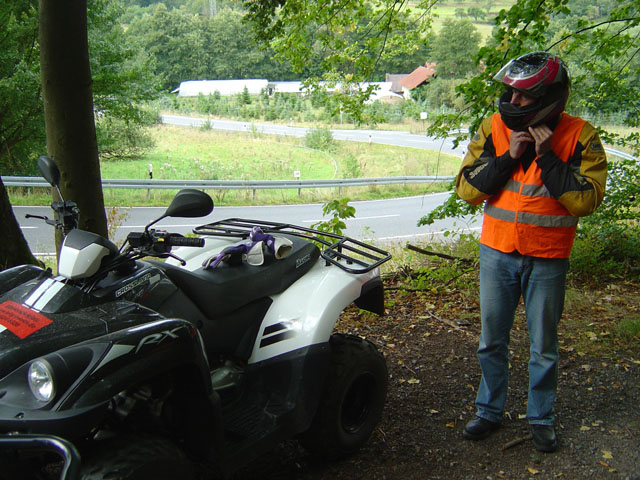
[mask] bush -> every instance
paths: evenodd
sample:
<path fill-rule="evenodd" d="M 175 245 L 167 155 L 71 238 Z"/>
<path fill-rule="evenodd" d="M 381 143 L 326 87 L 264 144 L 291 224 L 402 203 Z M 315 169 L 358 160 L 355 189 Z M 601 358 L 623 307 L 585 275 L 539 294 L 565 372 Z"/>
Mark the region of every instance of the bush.
<path fill-rule="evenodd" d="M 609 162 L 607 189 L 603 202 L 593 214 L 581 220 L 571 258 L 572 271 L 575 276 L 598 278 L 604 275 L 638 275 L 637 266 L 640 262 L 640 165 L 637 161 L 624 159 L 624 160 Z"/>
<path fill-rule="evenodd" d="M 145 153 L 155 146 L 154 142 L 148 130 L 141 125 L 123 121 L 123 120 L 105 116 L 96 121 L 96 133 L 98 144 L 100 160 L 106 160 L 115 159 L 119 160 L 140 158 Z M 148 120 L 152 121 L 154 117 L 151 113 Z"/>
<path fill-rule="evenodd" d="M 332 134 L 330 130 L 326 128 L 320 128 L 318 129 L 309 129 L 306 134 L 305 139 L 305 145 L 310 148 L 323 151 L 328 151 L 332 150 L 335 146 Z"/>

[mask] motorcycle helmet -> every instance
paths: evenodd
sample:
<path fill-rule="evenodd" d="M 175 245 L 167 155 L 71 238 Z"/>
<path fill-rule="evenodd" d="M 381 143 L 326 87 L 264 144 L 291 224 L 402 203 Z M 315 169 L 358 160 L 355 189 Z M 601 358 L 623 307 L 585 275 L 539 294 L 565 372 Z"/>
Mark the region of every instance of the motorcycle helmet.
<path fill-rule="evenodd" d="M 509 62 L 494 76 L 494 80 L 502 83 L 506 86 L 506 90 L 498 100 L 498 108 L 502 119 L 508 128 L 515 131 L 525 130 L 529 127 L 548 122 L 558 116 L 565 108 L 569 93 L 570 83 L 570 74 L 564 62 L 557 56 L 544 52 L 533 52 L 521 56 Z M 512 95 L 514 89 L 534 98 L 535 102 L 529 105 L 521 107 L 510 103 Z"/>

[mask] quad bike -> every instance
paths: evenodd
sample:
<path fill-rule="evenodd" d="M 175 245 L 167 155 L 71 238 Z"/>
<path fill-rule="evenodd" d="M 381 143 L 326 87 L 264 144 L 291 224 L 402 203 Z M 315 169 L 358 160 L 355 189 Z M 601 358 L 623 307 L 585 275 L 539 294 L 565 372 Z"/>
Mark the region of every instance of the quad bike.
<path fill-rule="evenodd" d="M 186 188 L 177 194 L 163 215 L 140 232 L 131 232 L 121 248 L 101 236 L 77 228 L 79 212 L 74 201 L 52 202 L 55 218 L 40 217 L 63 232 L 57 274 L 29 264 L 0 272 L 0 479 L 194 479 L 212 466 L 224 477 L 284 440 L 297 439 L 312 453 L 331 458 L 351 454 L 367 441 L 380 419 L 386 395 L 388 375 L 385 360 L 372 343 L 356 336 L 333 332 L 340 313 L 351 304 L 382 315 L 384 308 L 379 266 L 391 257 L 387 252 L 353 239 L 288 224 L 239 219 L 229 219 L 200 226 L 188 237 L 151 227 L 163 217 L 204 217 L 214 209 L 211 197 L 200 191 Z M 59 193 L 59 170 L 50 158 L 38 158 L 39 171 Z"/>

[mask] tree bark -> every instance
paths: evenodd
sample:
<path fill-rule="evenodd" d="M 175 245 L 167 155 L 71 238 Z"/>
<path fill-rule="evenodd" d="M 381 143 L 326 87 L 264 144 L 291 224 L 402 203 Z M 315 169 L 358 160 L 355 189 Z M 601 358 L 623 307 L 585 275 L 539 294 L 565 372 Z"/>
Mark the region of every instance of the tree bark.
<path fill-rule="evenodd" d="M 48 153 L 58 165 L 61 173 L 60 190 L 65 199 L 76 202 L 80 211 L 79 228 L 107 237 L 107 223 L 104 205 L 93 108 L 92 83 L 89 59 L 87 29 L 87 0 L 39 0 L 39 23 L 40 57 Z"/>
<path fill-rule="evenodd" d="M 27 264 L 42 265 L 32 254 L 12 210 L 6 189 L 0 176 L 0 224 L 3 230 L 3 245 L 0 249 L 0 271 L 18 265 Z"/>

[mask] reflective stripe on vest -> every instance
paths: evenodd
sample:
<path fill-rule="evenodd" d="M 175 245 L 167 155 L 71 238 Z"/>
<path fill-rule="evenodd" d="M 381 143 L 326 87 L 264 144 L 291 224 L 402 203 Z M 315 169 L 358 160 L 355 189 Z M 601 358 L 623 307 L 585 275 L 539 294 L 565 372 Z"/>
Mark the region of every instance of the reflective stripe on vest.
<path fill-rule="evenodd" d="M 578 223 L 578 217 L 568 216 L 543 215 L 525 212 L 516 212 L 500 208 L 493 205 L 486 204 L 484 213 L 496 219 L 515 223 L 516 221 L 523 224 L 544 227 L 575 227 Z"/>
<path fill-rule="evenodd" d="M 571 215 L 561 203 L 551 196 L 541 179 L 541 170 L 534 160 L 525 172 L 520 164 L 500 192 L 488 199 L 485 205 L 481 243 L 498 250 L 505 252 L 517 251 L 525 255 L 550 258 L 569 258 L 579 218 Z M 552 142 L 553 151 L 562 161 L 567 162 L 572 155 L 585 122 L 579 118 L 563 115 L 554 131 Z M 511 132 L 503 123 L 498 113 L 492 118 L 492 137 L 497 157 L 505 154 L 509 149 L 509 140 Z"/>

